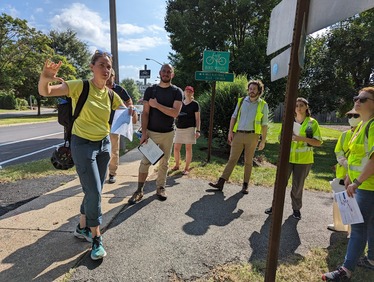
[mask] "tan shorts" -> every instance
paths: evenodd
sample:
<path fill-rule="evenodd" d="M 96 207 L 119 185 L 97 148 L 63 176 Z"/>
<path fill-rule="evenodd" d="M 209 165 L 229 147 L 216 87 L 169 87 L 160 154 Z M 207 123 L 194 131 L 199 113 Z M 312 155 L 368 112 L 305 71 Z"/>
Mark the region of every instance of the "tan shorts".
<path fill-rule="evenodd" d="M 182 129 L 176 128 L 176 129 L 173 143 L 182 144 L 196 144 L 195 129 L 195 127 L 191 127 L 187 128 L 180 128 Z"/>

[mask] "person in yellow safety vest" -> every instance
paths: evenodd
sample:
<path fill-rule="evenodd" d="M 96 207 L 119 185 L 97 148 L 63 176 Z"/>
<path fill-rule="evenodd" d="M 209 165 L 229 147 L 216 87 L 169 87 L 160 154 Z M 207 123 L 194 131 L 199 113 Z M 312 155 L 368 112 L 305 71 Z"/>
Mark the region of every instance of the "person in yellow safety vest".
<path fill-rule="evenodd" d="M 374 87 L 367 87 L 360 90 L 358 96 L 354 97 L 354 108 L 360 115 L 362 120 L 353 133 L 349 143 L 348 170 L 348 174 L 345 179 L 345 184 L 347 195 L 355 198 L 363 218 L 363 223 L 351 224 L 351 233 L 343 265 L 336 270 L 322 275 L 322 280 L 327 281 L 348 281 L 351 277 L 356 265 L 362 267 L 374 270 L 374 121 Z M 368 251 L 367 256 L 364 255 L 365 249 L 368 243 Z"/>
<path fill-rule="evenodd" d="M 263 150 L 266 142 L 268 122 L 268 105 L 264 100 L 260 98 L 264 90 L 264 84 L 259 80 L 251 80 L 248 84 L 248 96 L 243 98 L 239 98 L 234 112 L 231 118 L 230 123 L 228 137 L 228 142 L 231 146 L 229 159 L 221 176 L 216 183 L 209 183 L 210 186 L 219 190 L 222 191 L 225 183 L 229 178 L 239 159 L 244 149 L 244 176 L 242 188 L 242 194 L 248 194 L 248 185 L 251 175 L 254 153 L 258 144 L 258 150 Z M 259 141 L 261 135 L 261 141 Z"/>
<path fill-rule="evenodd" d="M 298 220 L 302 219 L 300 210 L 302 206 L 302 198 L 305 179 L 308 175 L 312 165 L 314 162 L 314 158 L 313 147 L 319 147 L 322 143 L 322 139 L 318 122 L 310 116 L 309 103 L 305 98 L 298 97 L 296 101 L 294 128 L 291 145 L 288 170 L 288 178 L 293 174 L 292 181 L 291 196 L 293 213 L 293 217 Z M 265 210 L 265 213 L 269 215 L 272 214 L 272 207 Z"/>
<path fill-rule="evenodd" d="M 348 121 L 351 127 L 350 129 L 343 132 L 340 136 L 335 147 L 334 151 L 338 162 L 336 165 L 336 181 L 341 185 L 336 185 L 332 184 L 334 194 L 341 191 L 345 190 L 344 185 L 344 180 L 347 173 L 348 166 L 347 159 L 349 155 L 349 142 L 351 138 L 354 131 L 361 120 L 360 113 L 359 115 L 354 108 L 345 114 L 348 118 Z M 342 223 L 341 215 L 336 201 L 334 199 L 333 204 L 333 223 L 328 225 L 328 229 L 332 231 L 343 231 L 348 232 L 348 237 L 350 232 L 350 226 Z"/>

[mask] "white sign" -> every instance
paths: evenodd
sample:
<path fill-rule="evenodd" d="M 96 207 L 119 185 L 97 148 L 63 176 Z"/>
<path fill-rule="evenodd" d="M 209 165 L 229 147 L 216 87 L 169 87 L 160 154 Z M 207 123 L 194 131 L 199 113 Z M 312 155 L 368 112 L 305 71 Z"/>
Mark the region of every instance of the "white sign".
<path fill-rule="evenodd" d="M 139 85 L 139 89 L 140 91 L 144 91 L 150 86 L 146 85 Z"/>
<path fill-rule="evenodd" d="M 292 42 L 293 31 L 295 19 L 297 0 L 283 0 L 273 9 L 271 14 L 269 31 L 268 35 L 267 56 L 282 48 L 286 46 Z"/>
<path fill-rule="evenodd" d="M 327 27 L 337 22 L 374 7 L 374 0 L 310 0 L 307 29 L 306 30 L 306 34 L 310 34 L 319 30 Z M 283 0 L 274 8 L 271 14 L 268 37 L 267 52 L 267 56 L 286 46 L 292 42 L 293 31 L 295 19 L 297 0 Z"/>
<path fill-rule="evenodd" d="M 283 52 L 275 57 L 271 60 L 271 81 L 274 81 L 284 77 L 288 75 L 290 59 L 291 48 L 289 48 Z"/>
<path fill-rule="evenodd" d="M 310 3 L 308 19 L 307 30 L 307 34 L 309 34 L 329 26 L 335 23 L 346 19 L 347 18 L 374 7 L 374 0 L 311 0 Z"/>

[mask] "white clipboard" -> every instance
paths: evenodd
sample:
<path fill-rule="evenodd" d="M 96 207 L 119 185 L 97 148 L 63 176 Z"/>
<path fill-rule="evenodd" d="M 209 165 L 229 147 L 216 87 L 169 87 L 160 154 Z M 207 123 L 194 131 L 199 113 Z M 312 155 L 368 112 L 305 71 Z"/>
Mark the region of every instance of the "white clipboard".
<path fill-rule="evenodd" d="M 145 142 L 142 144 L 138 146 L 138 150 L 147 158 L 152 165 L 155 165 L 164 155 L 164 153 L 154 141 L 150 138 L 148 138 L 147 142 Z"/>

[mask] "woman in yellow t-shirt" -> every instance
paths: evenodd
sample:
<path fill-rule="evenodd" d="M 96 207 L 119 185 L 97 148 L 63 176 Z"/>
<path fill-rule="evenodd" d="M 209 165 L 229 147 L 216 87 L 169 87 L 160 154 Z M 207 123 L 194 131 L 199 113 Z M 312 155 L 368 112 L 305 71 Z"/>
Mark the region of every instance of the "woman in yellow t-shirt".
<path fill-rule="evenodd" d="M 124 105 L 120 97 L 114 93 L 112 103 L 110 98 L 106 82 L 110 75 L 112 67 L 112 55 L 97 49 L 91 58 L 90 67 L 93 73 L 93 77 L 89 82 L 89 90 L 87 99 L 78 117 L 73 124 L 71 142 L 72 155 L 81 184 L 84 193 L 84 197 L 80 209 L 80 221 L 74 233 L 76 237 L 92 242 L 91 259 L 96 260 L 103 258 L 106 254 L 102 241 L 100 226 L 102 222 L 101 205 L 101 194 L 106 175 L 110 157 L 110 144 L 109 135 L 110 131 L 109 120 L 110 112 Z M 40 95 L 47 97 L 56 96 L 69 96 L 72 100 L 73 110 L 83 89 L 83 80 L 77 80 L 65 81 L 57 75 L 61 65 L 61 61 L 57 64 L 47 60 L 44 65 L 39 81 L 38 88 Z M 62 82 L 56 85 L 50 85 L 50 82 L 57 82 Z"/>

